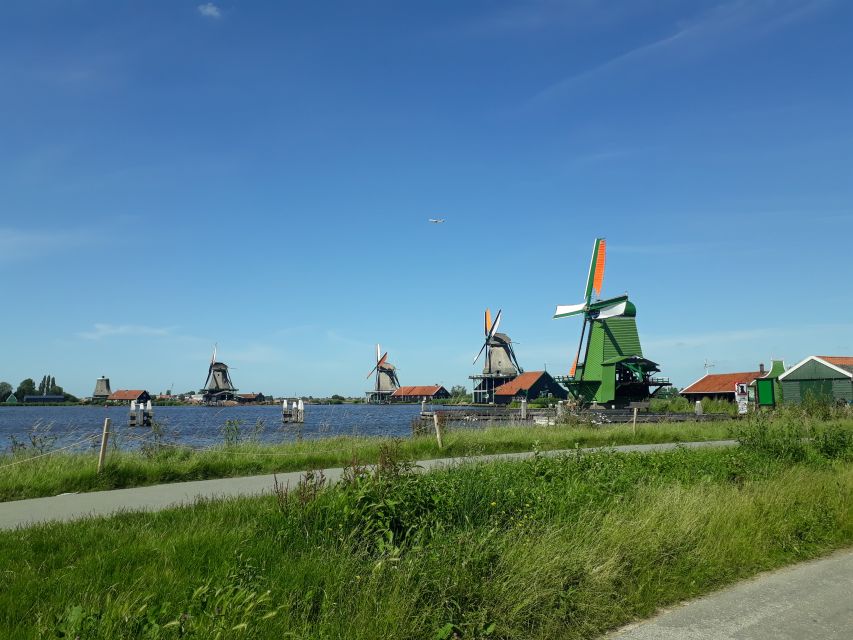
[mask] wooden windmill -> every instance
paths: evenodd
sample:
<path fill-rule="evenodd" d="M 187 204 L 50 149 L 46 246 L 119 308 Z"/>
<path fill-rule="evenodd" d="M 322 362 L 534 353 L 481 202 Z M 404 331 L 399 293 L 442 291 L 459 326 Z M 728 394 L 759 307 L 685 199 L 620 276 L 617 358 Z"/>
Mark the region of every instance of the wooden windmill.
<path fill-rule="evenodd" d="M 523 370 L 519 364 L 513 349 L 511 339 L 504 333 L 499 333 L 498 329 L 502 318 L 502 310 L 499 310 L 493 322 L 489 308 L 487 308 L 484 317 L 484 342 L 473 363 L 475 364 L 480 357 L 485 351 L 484 367 L 481 374 L 469 377 L 474 381 L 474 402 L 486 404 L 494 401 L 494 390 L 503 384 L 517 377 Z"/>
<path fill-rule="evenodd" d="M 230 378 L 228 365 L 222 362 L 216 361 L 216 354 L 217 348 L 214 346 L 208 373 L 204 387 L 203 402 L 210 404 L 215 404 L 229 400 L 233 400 L 237 389 L 233 384 Z"/>
<path fill-rule="evenodd" d="M 376 364 L 366 376 L 368 378 L 375 374 L 375 385 L 373 390 L 366 392 L 368 402 L 381 404 L 387 402 L 395 390 L 399 388 L 400 384 L 396 372 L 396 367 L 388 361 L 388 353 L 381 354 L 380 344 L 376 344 Z"/>
<path fill-rule="evenodd" d="M 668 380 L 652 377 L 660 371 L 657 364 L 643 356 L 636 324 L 636 307 L 628 298 L 627 294 L 603 300 L 599 298 L 602 290 L 606 256 L 606 240 L 600 237 L 595 242 L 582 302 L 574 305 L 561 305 L 556 308 L 554 318 L 583 316 L 582 329 L 577 352 L 568 376 L 557 378 L 575 398 L 585 403 L 593 402 L 623 407 L 634 401 L 646 400 L 661 388 L 669 385 Z"/>

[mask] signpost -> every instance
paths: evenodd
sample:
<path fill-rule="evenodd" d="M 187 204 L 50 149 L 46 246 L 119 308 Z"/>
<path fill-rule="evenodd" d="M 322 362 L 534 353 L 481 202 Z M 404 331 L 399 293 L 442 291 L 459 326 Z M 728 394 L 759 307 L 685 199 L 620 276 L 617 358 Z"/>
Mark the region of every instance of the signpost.
<path fill-rule="evenodd" d="M 738 409 L 738 415 L 745 415 L 748 411 L 748 387 L 746 383 L 736 383 L 735 388 L 735 397 Z"/>

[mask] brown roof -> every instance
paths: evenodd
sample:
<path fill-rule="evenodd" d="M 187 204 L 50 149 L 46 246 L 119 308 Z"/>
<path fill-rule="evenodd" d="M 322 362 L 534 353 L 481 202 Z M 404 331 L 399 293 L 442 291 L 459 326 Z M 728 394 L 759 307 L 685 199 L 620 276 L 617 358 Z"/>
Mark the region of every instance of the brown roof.
<path fill-rule="evenodd" d="M 243 394 L 238 394 L 238 397 L 249 399 L 256 398 L 261 395 L 263 394 L 260 393 L 247 393 Z"/>
<path fill-rule="evenodd" d="M 521 391 L 527 391 L 540 379 L 545 372 L 543 371 L 529 371 L 521 374 L 512 380 L 495 389 L 495 395 L 504 396 L 515 396 Z"/>
<path fill-rule="evenodd" d="M 719 374 L 708 374 L 696 382 L 682 390 L 681 394 L 704 394 L 735 393 L 735 385 L 741 383 L 749 384 L 754 380 L 764 376 L 768 372 L 754 371 L 752 372 L 746 372 Z"/>
<path fill-rule="evenodd" d="M 392 397 L 409 396 L 432 396 L 438 393 L 443 387 L 440 385 L 429 385 L 425 386 L 402 386 L 398 388 L 392 393 Z"/>
<path fill-rule="evenodd" d="M 117 390 L 108 397 L 108 400 L 136 400 L 143 394 L 147 392 L 144 390 Z"/>
<path fill-rule="evenodd" d="M 821 359 L 834 365 L 839 366 L 853 366 L 853 357 L 835 356 L 817 356 Z"/>

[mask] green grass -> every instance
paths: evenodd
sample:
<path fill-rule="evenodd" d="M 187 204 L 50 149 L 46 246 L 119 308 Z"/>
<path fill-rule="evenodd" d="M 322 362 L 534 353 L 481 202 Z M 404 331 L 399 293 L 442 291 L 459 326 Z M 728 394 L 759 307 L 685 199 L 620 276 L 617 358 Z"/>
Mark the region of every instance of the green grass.
<path fill-rule="evenodd" d="M 853 443 L 847 431 L 833 427 L 813 428 L 811 441 L 796 437 L 797 427 L 756 420 L 740 430 L 743 447 L 648 454 L 601 453 L 462 466 L 444 471 L 417 475 L 392 447 L 384 446 L 376 469 L 352 468 L 345 482 L 328 489 L 314 473 L 294 489 L 263 498 L 201 503 L 189 508 L 41 526 L 0 534 L 0 637 L 140 638 L 587 638 L 664 606 L 756 573 L 853 544 Z"/>
<path fill-rule="evenodd" d="M 376 461 L 381 447 L 389 442 L 389 438 L 351 437 L 336 437 L 273 445 L 248 442 L 202 451 L 167 445 L 147 453 L 109 450 L 105 471 L 100 476 L 96 473 L 97 451 L 70 454 L 63 452 L 5 467 L 34 455 L 35 451 L 25 450 L 14 456 L 0 456 L 0 501 L 55 495 L 65 492 L 79 492 L 149 485 L 162 483 L 344 466 L 354 458 L 371 463 Z M 604 427 L 574 426 L 499 426 L 481 429 L 458 429 L 444 434 L 444 449 L 438 449 L 434 436 L 407 438 L 400 441 L 401 455 L 411 459 L 424 459 L 510 452 L 531 451 L 535 446 L 542 450 L 621 444 L 699 441 L 727 438 L 730 426 L 724 423 L 639 424 L 635 436 L 630 425 L 612 425 Z M 126 434 L 140 432 L 124 428 L 118 432 L 119 443 Z"/>

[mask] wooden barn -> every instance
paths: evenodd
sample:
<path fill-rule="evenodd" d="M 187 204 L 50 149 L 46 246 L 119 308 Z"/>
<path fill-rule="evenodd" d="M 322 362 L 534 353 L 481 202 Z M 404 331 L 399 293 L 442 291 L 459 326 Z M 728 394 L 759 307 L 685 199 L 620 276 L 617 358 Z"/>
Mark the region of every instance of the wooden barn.
<path fill-rule="evenodd" d="M 782 388 L 782 399 L 785 404 L 798 404 L 810 397 L 815 400 L 849 404 L 853 402 L 853 357 L 845 356 L 809 356 L 789 369 L 778 378 Z"/>

